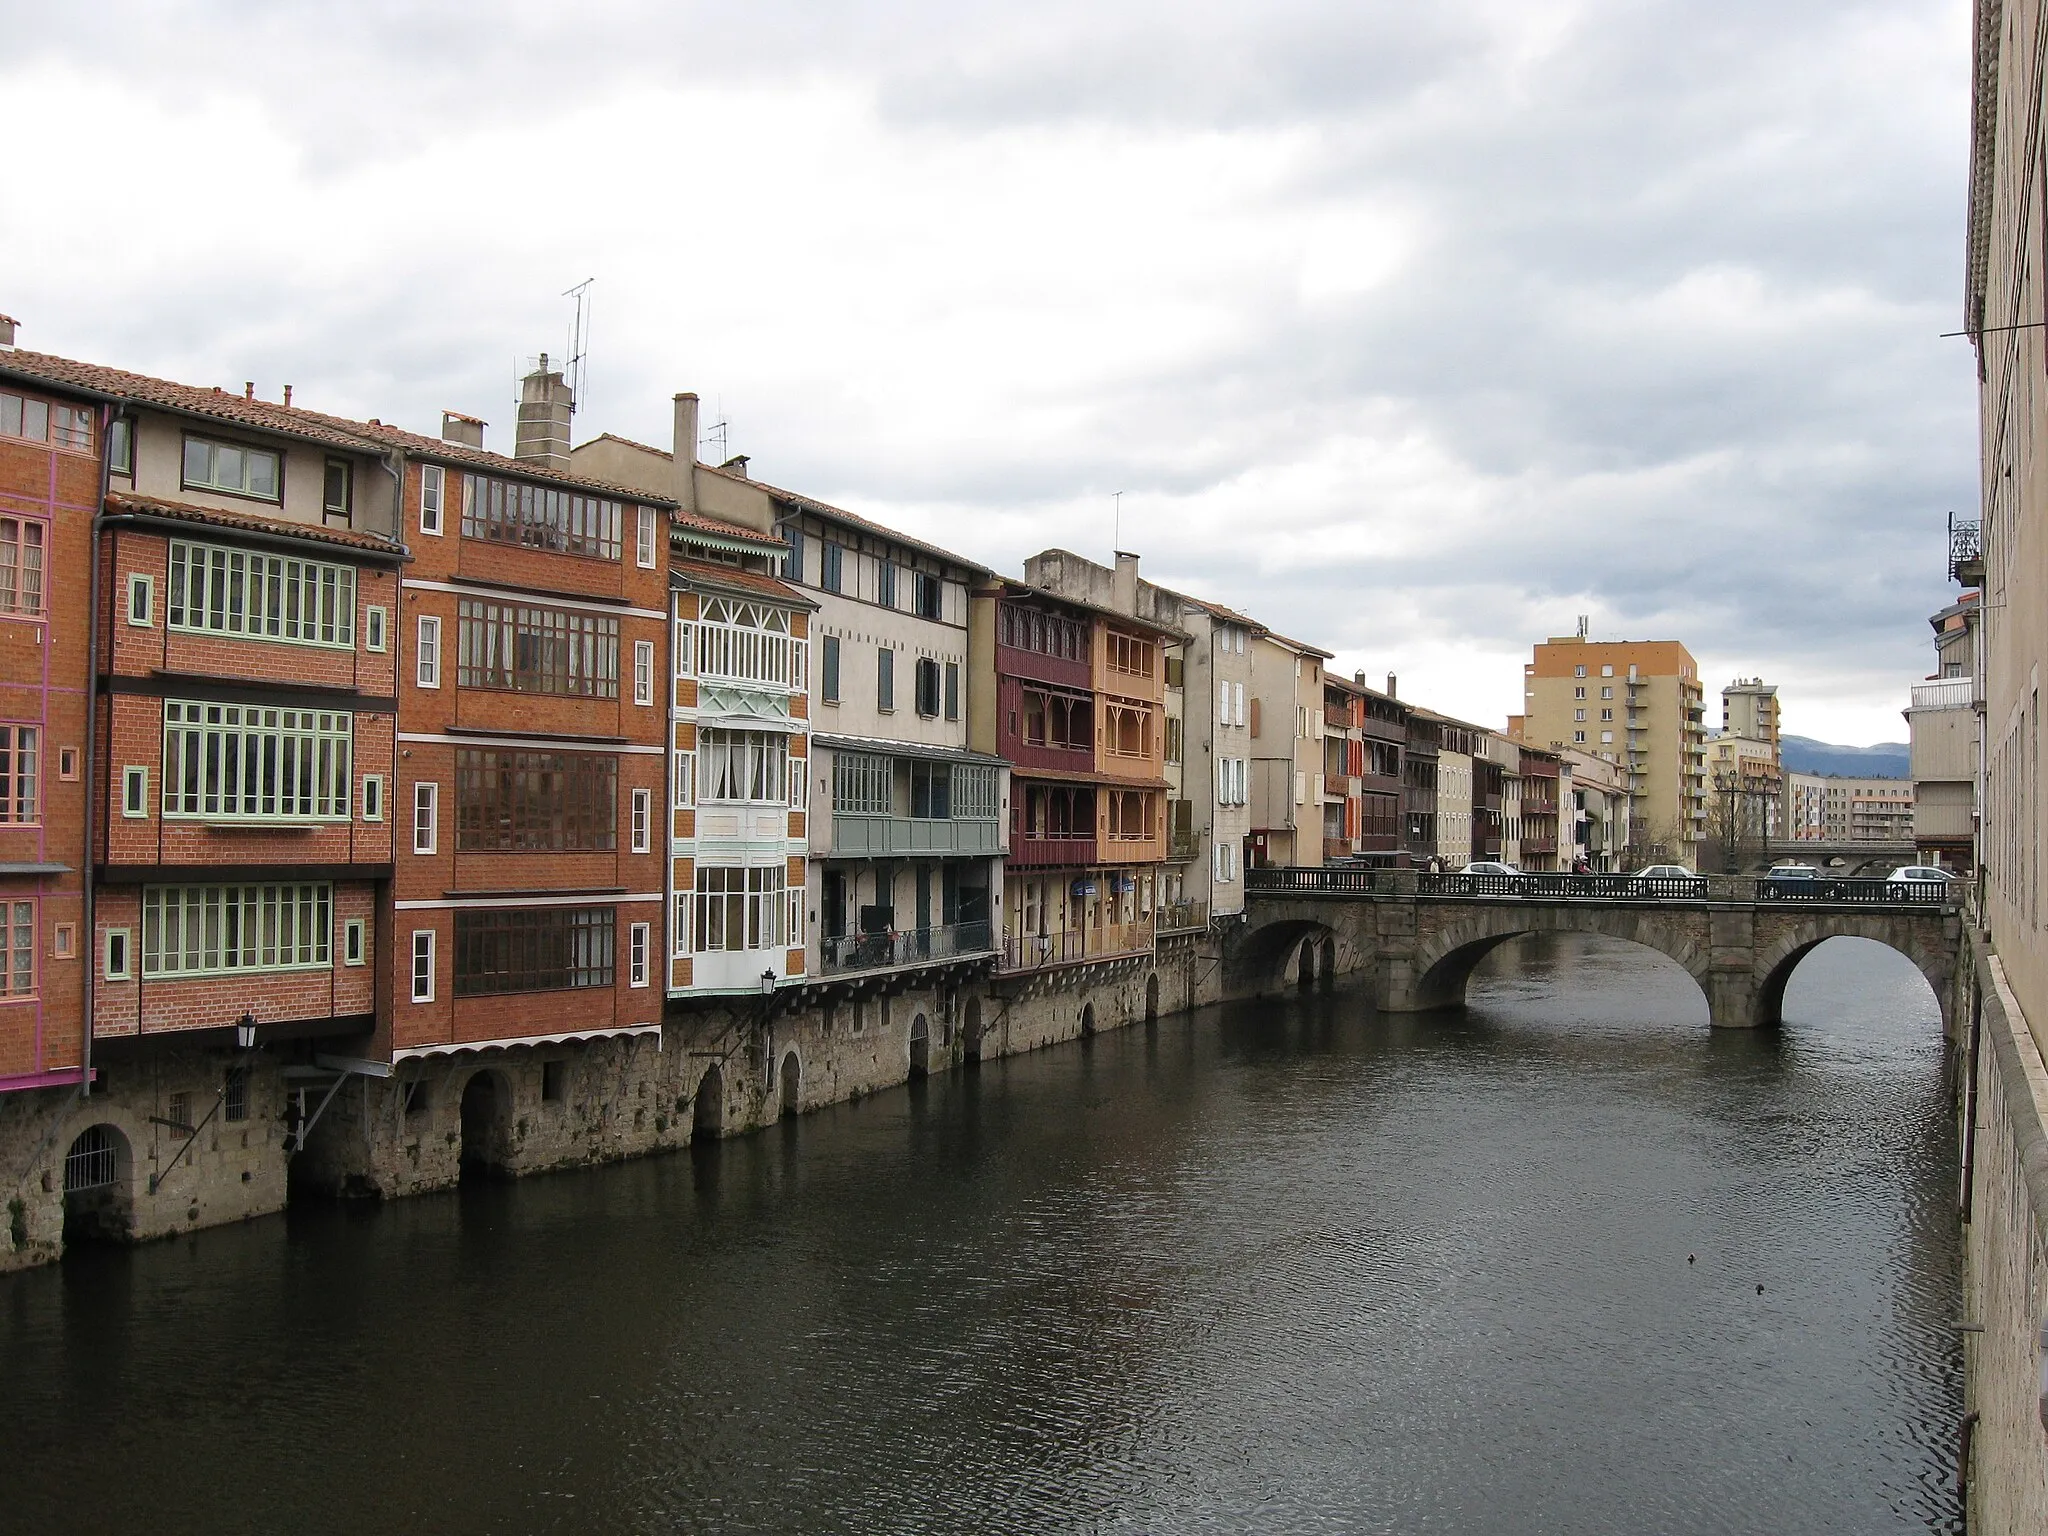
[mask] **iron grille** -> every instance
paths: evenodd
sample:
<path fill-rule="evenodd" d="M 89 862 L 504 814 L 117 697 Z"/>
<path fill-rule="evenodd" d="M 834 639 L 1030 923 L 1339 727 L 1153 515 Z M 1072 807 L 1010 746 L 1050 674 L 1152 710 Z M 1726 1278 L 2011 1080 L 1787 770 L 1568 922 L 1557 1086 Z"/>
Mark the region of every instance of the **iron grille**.
<path fill-rule="evenodd" d="M 108 1187 L 115 1183 L 117 1148 L 112 1133 L 106 1126 L 91 1126 L 80 1134 L 71 1145 L 65 1161 L 64 1187 L 66 1194 Z"/>

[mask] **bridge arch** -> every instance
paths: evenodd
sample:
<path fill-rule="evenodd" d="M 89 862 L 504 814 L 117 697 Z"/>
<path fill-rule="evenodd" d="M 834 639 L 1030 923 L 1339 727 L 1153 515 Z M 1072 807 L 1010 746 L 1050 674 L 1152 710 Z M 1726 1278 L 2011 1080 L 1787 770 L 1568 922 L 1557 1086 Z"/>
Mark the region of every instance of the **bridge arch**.
<path fill-rule="evenodd" d="M 1710 956 L 1696 934 L 1679 925 L 1643 921 L 1641 914 L 1625 910 L 1555 911 L 1536 909 L 1487 909 L 1443 928 L 1418 949 L 1414 963 L 1411 1007 L 1425 1010 L 1463 1005 L 1468 982 L 1476 966 L 1505 941 L 1531 934 L 1566 932 L 1602 936 L 1650 948 L 1672 960 L 1695 980 L 1712 1011 L 1715 991 L 1710 978 Z"/>
<path fill-rule="evenodd" d="M 1333 928 L 1314 919 L 1284 918 L 1261 925 L 1247 935 L 1236 957 L 1236 966 L 1254 991 L 1263 992 L 1293 984 L 1306 990 L 1317 983 L 1330 984 L 1337 968 L 1339 952 Z"/>
<path fill-rule="evenodd" d="M 1944 1032 L 1952 1033 L 1950 988 L 1954 958 L 1952 946 L 1930 945 L 1919 925 L 1902 926 L 1882 915 L 1836 914 L 1794 922 L 1771 942 L 1761 947 L 1756 961 L 1752 1023 L 1762 1027 L 1782 1024 L 1785 991 L 1796 969 L 1811 952 L 1830 937 L 1851 937 L 1868 939 L 1905 956 L 1926 980 L 1939 1008 Z"/>

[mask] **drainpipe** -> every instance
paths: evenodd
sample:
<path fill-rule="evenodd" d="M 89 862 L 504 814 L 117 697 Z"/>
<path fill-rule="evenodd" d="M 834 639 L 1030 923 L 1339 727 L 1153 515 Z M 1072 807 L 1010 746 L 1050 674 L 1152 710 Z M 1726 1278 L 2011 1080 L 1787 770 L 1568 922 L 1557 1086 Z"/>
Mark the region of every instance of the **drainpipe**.
<path fill-rule="evenodd" d="M 100 426 L 101 478 L 90 527 L 89 558 L 87 717 L 84 742 L 86 794 L 83 822 L 84 853 L 82 875 L 82 939 L 86 946 L 80 957 L 82 968 L 83 1035 L 80 1098 L 90 1098 L 93 1070 L 92 1059 L 95 1013 L 97 946 L 93 860 L 95 841 L 97 779 L 96 740 L 99 619 L 102 589 L 100 547 L 111 474 L 111 428 L 121 409 L 116 403 L 102 408 Z"/>

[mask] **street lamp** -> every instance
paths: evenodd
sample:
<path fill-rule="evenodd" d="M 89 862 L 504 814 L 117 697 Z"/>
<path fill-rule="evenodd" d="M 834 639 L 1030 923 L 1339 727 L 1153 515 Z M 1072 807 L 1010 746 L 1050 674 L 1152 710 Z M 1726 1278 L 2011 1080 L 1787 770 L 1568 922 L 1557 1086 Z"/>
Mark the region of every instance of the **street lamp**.
<path fill-rule="evenodd" d="M 253 1049 L 256 1044 L 256 1021 L 251 1011 L 246 1010 L 235 1026 L 236 1048 L 247 1051 Z"/>

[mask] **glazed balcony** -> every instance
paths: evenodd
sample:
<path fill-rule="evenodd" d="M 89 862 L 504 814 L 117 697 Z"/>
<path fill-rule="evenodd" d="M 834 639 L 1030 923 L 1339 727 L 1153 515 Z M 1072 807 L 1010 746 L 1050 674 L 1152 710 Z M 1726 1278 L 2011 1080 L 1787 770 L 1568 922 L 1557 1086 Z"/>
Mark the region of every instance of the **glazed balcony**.
<path fill-rule="evenodd" d="M 1001 822 L 994 818 L 960 818 L 933 820 L 905 817 L 834 814 L 832 854 L 849 857 L 887 857 L 923 855 L 995 856 L 1001 852 Z"/>

